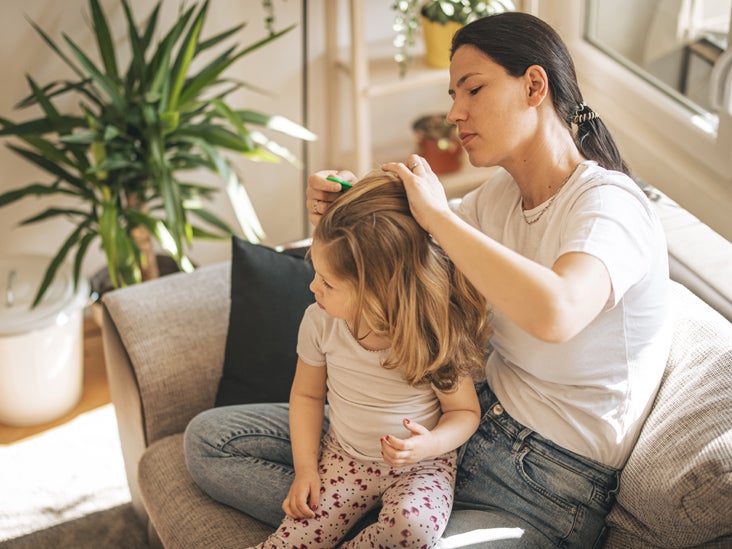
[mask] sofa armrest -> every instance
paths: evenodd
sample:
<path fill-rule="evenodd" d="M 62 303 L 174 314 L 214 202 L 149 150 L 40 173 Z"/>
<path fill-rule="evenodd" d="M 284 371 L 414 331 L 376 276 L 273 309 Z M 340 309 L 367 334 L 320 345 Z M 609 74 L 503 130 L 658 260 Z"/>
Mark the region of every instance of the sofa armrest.
<path fill-rule="evenodd" d="M 102 319 L 101 317 L 104 358 L 111 397 L 115 410 L 122 453 L 133 509 L 143 523 L 147 523 L 147 514 L 142 501 L 138 481 L 137 465 L 147 446 L 143 424 L 141 399 L 135 374 L 115 326 L 109 315 L 102 305 Z"/>
<path fill-rule="evenodd" d="M 200 411 L 213 406 L 223 364 L 230 305 L 230 263 L 224 263 L 201 268 L 190 274 L 175 274 L 108 293 L 102 300 L 108 320 L 104 325 L 106 340 L 113 341 L 112 335 L 118 336 L 129 364 L 118 364 L 119 352 L 115 357 L 111 352 L 115 348 L 110 344 L 110 383 L 117 379 L 116 367 L 131 369 L 139 394 L 139 404 L 146 446 L 159 439 L 184 430 L 189 420 Z M 109 333 L 113 326 L 116 334 Z"/>

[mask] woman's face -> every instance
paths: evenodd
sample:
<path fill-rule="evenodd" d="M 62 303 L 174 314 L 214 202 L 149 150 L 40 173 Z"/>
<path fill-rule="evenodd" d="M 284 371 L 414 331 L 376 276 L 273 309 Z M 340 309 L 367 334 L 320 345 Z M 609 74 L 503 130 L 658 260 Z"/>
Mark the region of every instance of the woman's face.
<path fill-rule="evenodd" d="M 504 165 L 517 150 L 526 136 L 530 135 L 528 126 L 531 121 L 527 118 L 528 108 L 526 97 L 528 91 L 525 79 L 510 76 L 504 68 L 493 61 L 476 47 L 464 44 L 455 52 L 450 67 L 450 86 L 449 93 L 453 100 L 453 104 L 447 116 L 448 121 L 458 126 L 459 136 L 472 164 L 476 166 Z"/>

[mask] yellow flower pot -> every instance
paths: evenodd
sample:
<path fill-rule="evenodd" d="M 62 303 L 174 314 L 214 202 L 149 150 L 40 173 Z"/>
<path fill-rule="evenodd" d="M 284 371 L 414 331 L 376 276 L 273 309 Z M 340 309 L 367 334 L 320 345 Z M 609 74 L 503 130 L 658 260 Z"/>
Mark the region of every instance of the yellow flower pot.
<path fill-rule="evenodd" d="M 461 28 L 462 24 L 452 21 L 450 21 L 443 25 L 437 22 L 433 22 L 423 17 L 421 18 L 422 28 L 422 33 L 425 44 L 425 60 L 428 65 L 435 68 L 448 68 L 450 61 L 450 49 L 452 38 L 456 31 Z"/>

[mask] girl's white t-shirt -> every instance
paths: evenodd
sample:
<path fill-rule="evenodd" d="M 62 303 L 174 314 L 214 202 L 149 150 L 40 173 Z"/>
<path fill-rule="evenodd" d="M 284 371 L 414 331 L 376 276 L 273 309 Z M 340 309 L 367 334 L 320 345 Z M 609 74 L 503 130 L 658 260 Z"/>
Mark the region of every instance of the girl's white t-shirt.
<path fill-rule="evenodd" d="M 528 334 L 495 308 L 491 315 L 493 350 L 486 364 L 486 379 L 506 410 L 518 421 L 562 447 L 612 467 L 622 468 L 635 442 L 655 396 L 667 359 L 670 346 L 670 326 L 668 320 L 668 259 L 664 231 L 647 197 L 627 175 L 601 168 L 594 161 L 585 161 L 578 167 L 551 202 L 522 213 L 522 199 L 515 181 L 504 169 L 464 198 L 456 211 L 463 219 L 499 243 L 548 268 L 567 252 L 584 252 L 603 261 L 612 282 L 612 293 L 602 312 L 580 333 L 566 343 L 546 343 Z M 535 223 L 529 225 L 523 215 L 532 220 L 543 208 L 547 208 Z"/>
<path fill-rule="evenodd" d="M 310 366 L 327 367 L 327 399 L 329 406 L 328 416 L 331 430 L 342 447 L 354 458 L 369 461 L 382 461 L 380 438 L 387 435 L 405 438 L 412 436 L 402 423 L 405 417 L 431 430 L 437 423 L 441 414 L 440 403 L 434 390 L 430 384 L 413 387 L 406 382 L 399 368 L 385 368 L 381 365 L 388 351 L 371 351 L 362 347 L 351 334 L 344 320 L 332 317 L 313 303 L 306 309 L 299 330 L 297 349 L 298 356 Z"/>

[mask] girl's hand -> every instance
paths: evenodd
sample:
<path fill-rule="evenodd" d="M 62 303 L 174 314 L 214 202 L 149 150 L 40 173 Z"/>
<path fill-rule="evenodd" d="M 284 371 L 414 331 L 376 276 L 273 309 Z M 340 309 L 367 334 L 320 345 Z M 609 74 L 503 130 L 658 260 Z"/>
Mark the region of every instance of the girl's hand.
<path fill-rule="evenodd" d="M 431 432 L 419 423 L 412 422 L 408 419 L 404 419 L 403 424 L 411 433 L 410 439 L 402 439 L 389 435 L 381 438 L 381 448 L 384 459 L 390 466 L 398 466 L 410 464 L 418 462 L 429 457 L 433 457 L 439 454 L 435 449 L 435 443 L 434 438 Z"/>
<path fill-rule="evenodd" d="M 406 163 L 386 163 L 381 166 L 383 170 L 396 173 L 403 180 L 412 214 L 418 222 L 426 231 L 431 233 L 429 223 L 434 220 L 436 215 L 450 214 L 450 209 L 444 188 L 426 160 L 415 154 L 411 154 Z"/>
<path fill-rule="evenodd" d="M 310 175 L 308 178 L 308 186 L 306 192 L 307 199 L 306 204 L 309 220 L 312 225 L 317 225 L 321 216 L 328 208 L 330 204 L 339 194 L 341 190 L 341 185 L 336 182 L 325 179 L 331 175 L 349 182 L 356 182 L 356 177 L 349 171 L 323 170 Z"/>
<path fill-rule="evenodd" d="M 283 511 L 291 518 L 311 518 L 315 517 L 315 511 L 318 507 L 321 482 L 318 472 L 315 470 L 304 473 L 296 473 L 295 478 L 291 486 L 287 496 L 283 502 L 282 507 Z"/>

